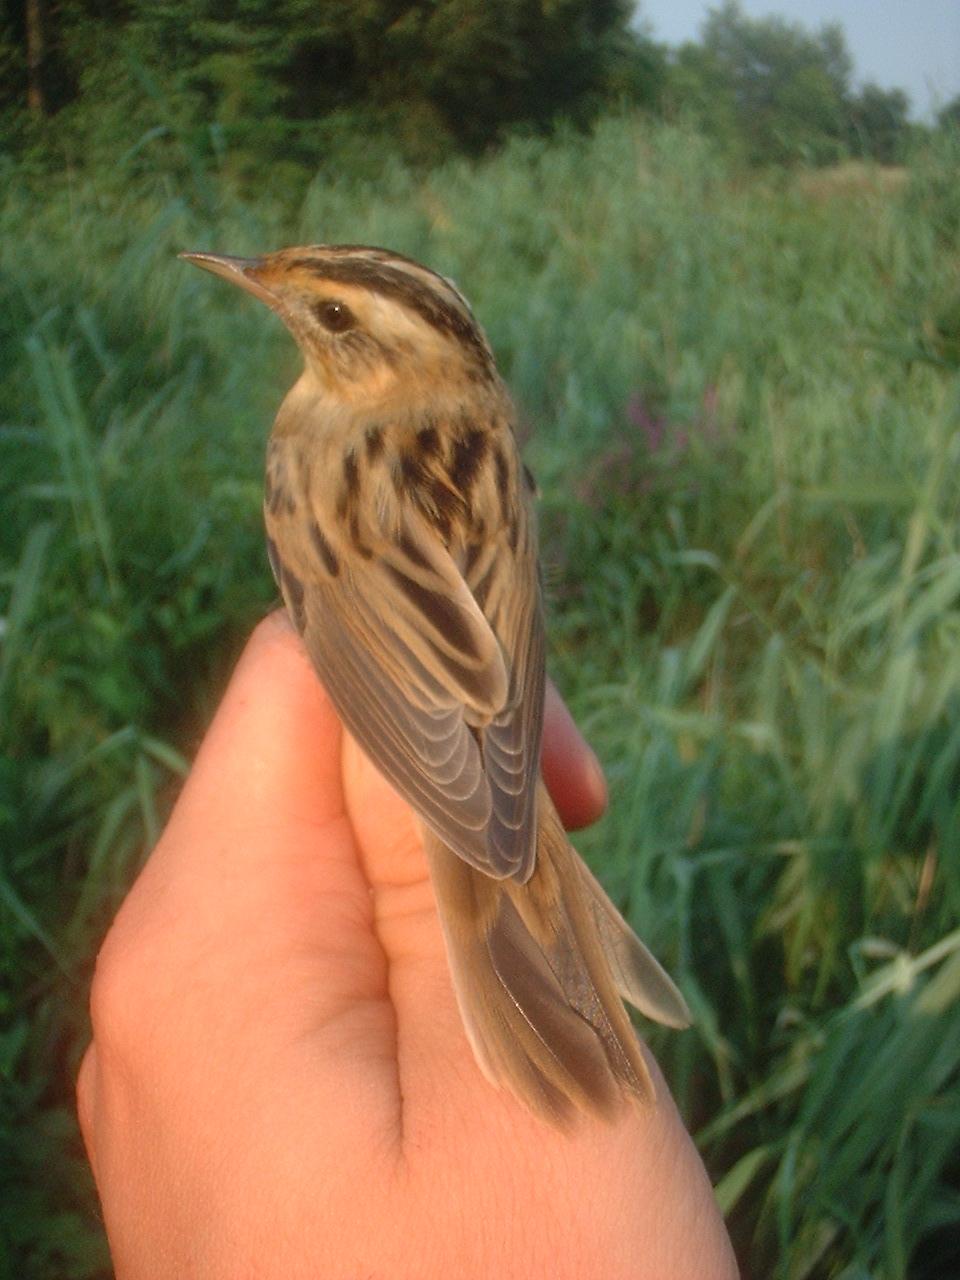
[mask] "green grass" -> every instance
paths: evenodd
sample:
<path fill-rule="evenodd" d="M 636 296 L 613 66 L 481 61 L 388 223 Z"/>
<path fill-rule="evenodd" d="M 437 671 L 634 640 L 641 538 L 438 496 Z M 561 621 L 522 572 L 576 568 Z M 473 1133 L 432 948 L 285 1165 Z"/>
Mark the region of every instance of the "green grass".
<path fill-rule="evenodd" d="M 293 344 L 267 315 L 174 261 L 180 248 L 248 252 L 316 239 L 383 242 L 455 276 L 475 304 L 520 404 L 541 489 L 553 672 L 602 756 L 611 779 L 612 811 L 581 843 L 645 936 L 678 976 L 697 1015 L 696 1030 L 652 1038 L 714 1177 L 743 1263 L 756 1277 L 941 1278 L 960 1266 L 960 269 L 957 141 L 919 158 L 899 193 L 864 180 L 824 192 L 784 177 L 733 174 L 696 137 L 664 127 L 611 120 L 591 138 L 517 142 L 478 166 L 457 162 L 419 178 L 394 163 L 362 166 L 379 178 L 322 175 L 281 198 L 237 195 L 228 177 L 142 149 L 110 173 L 43 184 L 8 165 L 0 220 L 0 808 L 0 1273 L 61 1280 L 108 1274 L 92 1195 L 71 1116 L 72 1079 L 85 1038 L 85 991 L 98 938 L 158 829 L 244 635 L 273 599 L 258 517 L 261 457 L 270 416 L 297 366 Z"/>

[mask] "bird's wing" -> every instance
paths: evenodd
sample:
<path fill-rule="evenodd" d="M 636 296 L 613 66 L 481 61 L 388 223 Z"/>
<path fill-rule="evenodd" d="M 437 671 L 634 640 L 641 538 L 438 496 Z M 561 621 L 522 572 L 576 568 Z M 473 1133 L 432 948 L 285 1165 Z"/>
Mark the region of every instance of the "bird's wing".
<path fill-rule="evenodd" d="M 509 687 L 506 703 L 483 730 L 483 759 L 493 796 L 490 833 L 494 847 L 511 850 L 515 877 L 523 882 L 532 874 L 536 855 L 536 803 L 543 718 L 545 674 L 545 642 L 536 534 L 532 511 L 525 507 L 512 537 L 505 527 L 464 563 L 464 579 L 507 656 Z"/>
<path fill-rule="evenodd" d="M 372 555 L 338 544 L 335 574 L 330 572 L 329 541 L 320 534 L 315 512 L 313 523 L 282 510 L 266 514 L 272 559 L 288 610 L 341 717 L 366 753 L 451 849 L 477 868 L 497 877 L 525 874 L 532 858 L 531 799 L 519 794 L 520 777 L 530 773 L 529 766 L 517 768 L 527 738 L 535 737 L 534 774 L 537 763 L 543 685 L 532 712 L 510 702 L 519 684 L 512 661 L 439 536 L 419 512 L 405 511 L 392 537 L 380 541 Z M 532 626 L 524 611 L 511 626 L 519 634 Z"/>

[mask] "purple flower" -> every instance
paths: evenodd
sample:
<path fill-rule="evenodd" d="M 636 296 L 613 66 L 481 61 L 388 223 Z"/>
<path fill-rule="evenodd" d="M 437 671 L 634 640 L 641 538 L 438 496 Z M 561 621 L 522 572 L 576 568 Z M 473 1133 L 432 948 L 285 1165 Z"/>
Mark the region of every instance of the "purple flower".
<path fill-rule="evenodd" d="M 655 454 L 661 450 L 665 441 L 667 424 L 666 419 L 651 412 L 638 394 L 634 394 L 628 402 L 626 412 L 628 422 L 639 431 L 643 439 L 648 453 Z"/>

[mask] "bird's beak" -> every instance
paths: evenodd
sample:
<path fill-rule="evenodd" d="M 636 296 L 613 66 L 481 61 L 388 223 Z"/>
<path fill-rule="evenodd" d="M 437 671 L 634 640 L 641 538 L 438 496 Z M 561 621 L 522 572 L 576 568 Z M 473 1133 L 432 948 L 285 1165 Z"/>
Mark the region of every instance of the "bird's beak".
<path fill-rule="evenodd" d="M 278 307 L 280 301 L 276 293 L 266 286 L 262 278 L 263 260 L 258 258 L 244 258 L 207 253 L 183 252 L 178 257 L 223 278 L 250 293 L 274 309 Z"/>

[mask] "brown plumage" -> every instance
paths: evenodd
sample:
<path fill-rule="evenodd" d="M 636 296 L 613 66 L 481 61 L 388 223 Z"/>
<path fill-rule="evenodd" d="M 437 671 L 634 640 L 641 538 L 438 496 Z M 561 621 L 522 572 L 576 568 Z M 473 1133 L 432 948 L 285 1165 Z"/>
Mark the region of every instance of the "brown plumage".
<path fill-rule="evenodd" d="M 580 1110 L 612 1116 L 625 1099 L 653 1096 L 644 1058 L 620 998 L 670 1026 L 686 1026 L 689 1011 L 671 981 L 634 935 L 570 845 L 539 775 L 544 689 L 544 641 L 532 480 L 520 461 L 514 433 L 514 409 L 482 330 L 453 284 L 397 253 L 361 246 L 312 246 L 245 260 L 198 253 L 183 256 L 260 297 L 284 319 L 303 352 L 306 368 L 280 407 L 268 449 L 264 509 L 270 561 L 292 619 L 347 728 L 420 817 L 458 1001 L 468 1036 L 484 1072 L 554 1123 L 566 1123 Z"/>

